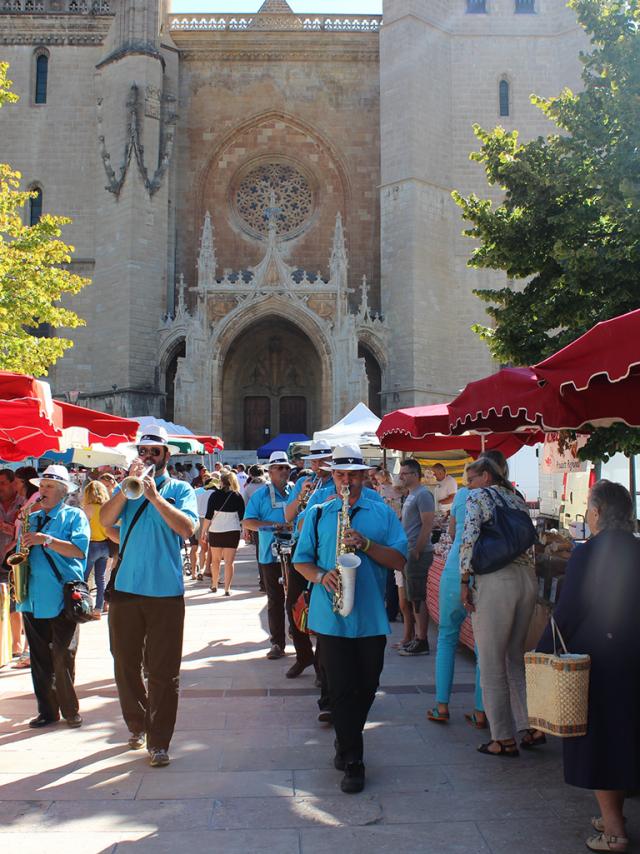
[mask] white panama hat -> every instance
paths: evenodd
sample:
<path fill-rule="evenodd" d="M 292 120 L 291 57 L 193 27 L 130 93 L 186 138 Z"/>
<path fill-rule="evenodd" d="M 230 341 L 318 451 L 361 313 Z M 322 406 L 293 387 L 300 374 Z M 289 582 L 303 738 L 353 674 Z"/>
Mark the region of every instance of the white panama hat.
<path fill-rule="evenodd" d="M 45 470 L 41 477 L 30 479 L 31 484 L 39 488 L 43 481 L 52 481 L 61 483 L 67 487 L 67 492 L 70 493 L 77 491 L 78 485 L 73 482 L 68 471 L 65 466 L 58 464 L 51 464 Z"/>
<path fill-rule="evenodd" d="M 335 447 L 332 455 L 331 466 L 331 471 L 366 471 L 371 467 L 364 462 L 361 449 L 356 445 L 339 445 Z"/>
<path fill-rule="evenodd" d="M 155 423 L 151 423 L 146 426 L 143 433 L 140 434 L 136 442 L 132 443 L 132 447 L 137 448 L 141 446 L 163 446 L 168 448 L 171 455 L 179 454 L 181 450 L 179 446 L 171 444 L 167 431 L 162 425 Z"/>
<path fill-rule="evenodd" d="M 270 467 L 276 465 L 285 465 L 291 468 L 293 467 L 289 461 L 286 452 L 282 451 L 275 451 L 271 453 L 267 466 Z"/>
<path fill-rule="evenodd" d="M 302 457 L 303 460 L 325 459 L 331 457 L 332 453 L 330 445 L 324 440 L 312 441 L 308 454 Z"/>

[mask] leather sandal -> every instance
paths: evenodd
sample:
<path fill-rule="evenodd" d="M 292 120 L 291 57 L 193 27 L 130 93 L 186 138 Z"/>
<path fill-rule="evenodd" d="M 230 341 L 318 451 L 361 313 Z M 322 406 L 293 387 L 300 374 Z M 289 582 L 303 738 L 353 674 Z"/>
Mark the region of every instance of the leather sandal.
<path fill-rule="evenodd" d="M 427 711 L 427 719 L 434 722 L 443 723 L 447 723 L 451 717 L 448 712 L 444 713 L 439 711 L 437 707 L 435 707 L 432 709 Z"/>
<path fill-rule="evenodd" d="M 547 743 L 546 735 L 538 730 L 534 729 L 526 729 L 523 738 L 520 742 L 520 748 L 526 750 L 533 750 Z"/>
<path fill-rule="evenodd" d="M 592 816 L 590 820 L 592 826 L 597 832 L 602 833 L 604 832 L 604 821 L 602 816 Z M 626 827 L 627 821 L 626 817 L 622 818 Z"/>
<path fill-rule="evenodd" d="M 584 842 L 588 848 L 593 851 L 605 851 L 626 852 L 629 842 L 628 838 L 624 837 L 608 835 L 603 832 L 589 838 Z"/>
<path fill-rule="evenodd" d="M 509 758 L 514 758 L 519 756 L 519 751 L 515 743 L 515 740 L 512 739 L 513 744 L 509 744 L 505 745 L 502 741 L 497 740 L 493 740 L 487 743 L 480 745 L 477 749 L 478 752 L 491 756 Z M 500 749 L 497 752 L 489 749 L 493 744 L 498 744 Z"/>
<path fill-rule="evenodd" d="M 479 720 L 474 710 L 473 712 L 464 714 L 464 717 L 468 724 L 474 728 L 479 730 L 488 729 L 488 724 L 485 716 L 484 720 Z"/>

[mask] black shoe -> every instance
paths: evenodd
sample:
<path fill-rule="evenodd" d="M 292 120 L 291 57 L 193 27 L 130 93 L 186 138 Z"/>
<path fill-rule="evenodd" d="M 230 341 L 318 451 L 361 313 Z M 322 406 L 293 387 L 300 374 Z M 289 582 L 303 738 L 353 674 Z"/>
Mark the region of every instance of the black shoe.
<path fill-rule="evenodd" d="M 334 759 L 334 767 L 339 771 L 345 771 L 346 767 L 346 762 L 340 749 L 339 744 L 337 738 L 334 741 L 335 754 Z"/>
<path fill-rule="evenodd" d="M 40 714 L 29 722 L 29 727 L 34 728 L 41 728 L 58 722 L 60 718 L 58 716 L 51 718 L 45 716 Z"/>
<path fill-rule="evenodd" d="M 321 688 L 322 686 L 322 682 L 320 678 L 321 677 L 316 677 L 314 681 L 314 686 L 317 688 Z"/>
<path fill-rule="evenodd" d="M 330 710 L 321 710 L 318 715 L 317 720 L 321 723 L 325 723 L 331 725 L 333 721 L 332 714 Z"/>
<path fill-rule="evenodd" d="M 279 645 L 273 644 L 266 656 L 269 660 L 275 660 L 280 658 L 284 656 L 285 654 L 283 650 Z"/>
<path fill-rule="evenodd" d="M 305 669 L 313 664 L 313 660 L 305 664 L 297 660 L 294 663 L 285 674 L 286 678 L 292 679 L 297 677 L 302 674 Z"/>
<path fill-rule="evenodd" d="M 71 728 L 78 728 L 82 726 L 83 721 L 82 717 L 78 714 L 77 714 L 65 719 L 67 726 Z"/>
<path fill-rule="evenodd" d="M 345 770 L 345 774 L 341 782 L 341 790 L 345 793 L 359 793 L 364 789 L 365 781 L 365 767 L 362 761 L 346 762 Z"/>

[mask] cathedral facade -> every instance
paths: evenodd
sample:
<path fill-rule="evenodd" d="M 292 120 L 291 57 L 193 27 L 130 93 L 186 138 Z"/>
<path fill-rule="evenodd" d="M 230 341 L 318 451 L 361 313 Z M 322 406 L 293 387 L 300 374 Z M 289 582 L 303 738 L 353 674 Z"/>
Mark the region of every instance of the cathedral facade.
<path fill-rule="evenodd" d="M 331 424 L 362 399 L 376 412 L 451 399 L 464 384 L 493 369 L 486 348 L 470 329 L 485 316 L 473 289 L 505 283 L 499 275 L 465 267 L 472 249 L 450 191 L 489 193 L 482 169 L 468 158 L 477 145 L 472 126 L 518 128 L 525 139 L 550 130 L 541 112 L 529 103 L 531 93 L 548 96 L 579 85 L 579 54 L 585 38 L 563 0 L 385 0 L 383 16 L 296 15 L 285 0 L 267 0 L 253 15 L 174 15 L 157 0 L 0 0 L 0 60 L 7 60 L 19 103 L 0 110 L 0 157 L 22 173 L 24 185 L 39 192 L 26 215 L 34 222 L 41 210 L 72 217 L 63 237 L 76 248 L 71 268 L 93 281 L 72 303 L 88 325 L 72 332 L 75 345 L 50 373 L 54 394 L 118 414 L 164 416 L 201 432 L 222 434 L 228 448 L 252 448 L 280 432 L 311 432 Z"/>

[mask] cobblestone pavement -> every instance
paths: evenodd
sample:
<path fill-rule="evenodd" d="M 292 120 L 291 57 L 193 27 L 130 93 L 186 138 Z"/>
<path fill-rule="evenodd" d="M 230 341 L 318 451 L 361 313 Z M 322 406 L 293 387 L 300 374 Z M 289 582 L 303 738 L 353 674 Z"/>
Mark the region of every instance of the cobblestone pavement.
<path fill-rule="evenodd" d="M 362 854 L 407 851 L 441 854 L 568 854 L 581 851 L 595 807 L 590 794 L 563 786 L 559 742 L 510 762 L 483 756 L 474 751 L 481 737 L 464 723 L 463 714 L 472 704 L 473 668 L 469 655 L 458 653 L 450 725 L 436 725 L 425 720 L 425 711 L 434 701 L 434 656 L 409 659 L 398 656 L 388 643 L 383 679 L 365 734 L 367 785 L 363 794 L 350 797 L 339 792 L 340 773 L 333 769 L 333 732 L 317 722 L 316 692 L 310 670 L 293 682 L 283 676 L 293 660 L 267 661 L 266 598 L 257 592 L 256 568 L 248 547 L 239 551 L 233 596 L 210 593 L 206 585 L 189 582 L 180 705 L 169 768 L 150 769 L 145 752 L 128 751 L 113 679 L 106 620 L 82 626 L 76 679 L 85 726 L 73 731 L 61 724 L 43 731 L 30 731 L 25 723 L 36 713 L 29 673 L 3 668 L 0 678 L 0 848 L 8 854 L 79 852 L 210 852 L 263 854 Z M 639 810 L 637 801 L 630 803 L 631 831 Z M 401 624 L 394 624 L 394 641 L 400 637 Z"/>

